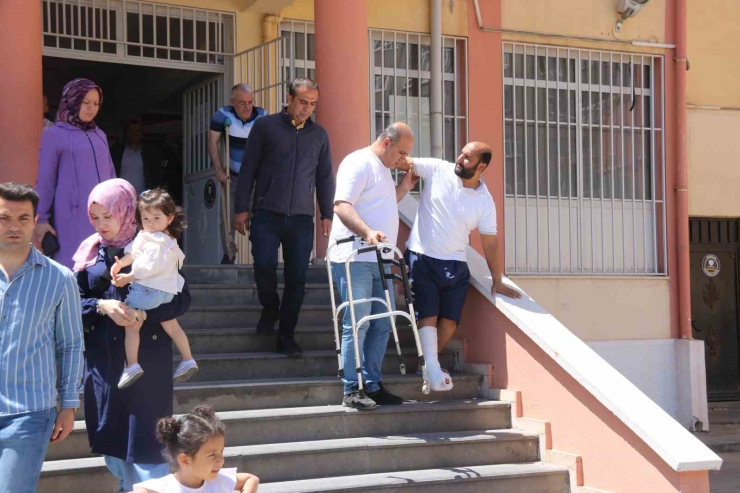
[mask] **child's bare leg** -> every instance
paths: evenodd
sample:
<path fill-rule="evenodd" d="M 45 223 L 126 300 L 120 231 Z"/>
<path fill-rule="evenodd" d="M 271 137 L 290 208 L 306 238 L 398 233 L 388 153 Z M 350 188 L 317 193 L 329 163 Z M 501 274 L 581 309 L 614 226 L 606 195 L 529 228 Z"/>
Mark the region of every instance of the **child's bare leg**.
<path fill-rule="evenodd" d="M 166 333 L 170 336 L 182 357 L 183 361 L 185 361 L 193 359 L 188 339 L 185 333 L 175 318 L 161 323 L 162 326 Z"/>
<path fill-rule="evenodd" d="M 132 325 L 125 327 L 125 349 L 127 364 L 128 367 L 138 364 L 138 353 L 140 342 L 140 331 L 143 321 L 139 321 Z"/>

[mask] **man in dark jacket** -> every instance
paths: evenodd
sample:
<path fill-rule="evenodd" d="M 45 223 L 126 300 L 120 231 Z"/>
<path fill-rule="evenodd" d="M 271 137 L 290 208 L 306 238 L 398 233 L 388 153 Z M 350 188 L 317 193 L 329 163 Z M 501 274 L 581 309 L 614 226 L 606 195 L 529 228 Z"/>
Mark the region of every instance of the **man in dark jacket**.
<path fill-rule="evenodd" d="M 319 97 L 318 85 L 309 78 L 297 78 L 290 85 L 287 105 L 281 112 L 255 120 L 245 148 L 235 195 L 235 229 L 245 236 L 251 213 L 250 236 L 258 295 L 263 308 L 257 328 L 258 334 L 273 335 L 275 322 L 280 321 L 277 339 L 277 351 L 292 357 L 300 357 L 301 349 L 296 343 L 293 336 L 304 297 L 306 273 L 313 248 L 315 204 L 317 199 L 321 215 L 323 235 L 328 238 L 331 227 L 335 187 L 327 132 L 319 125 L 310 120 Z M 278 250 L 281 244 L 283 249 L 284 273 L 284 290 L 282 303 L 277 292 Z"/>

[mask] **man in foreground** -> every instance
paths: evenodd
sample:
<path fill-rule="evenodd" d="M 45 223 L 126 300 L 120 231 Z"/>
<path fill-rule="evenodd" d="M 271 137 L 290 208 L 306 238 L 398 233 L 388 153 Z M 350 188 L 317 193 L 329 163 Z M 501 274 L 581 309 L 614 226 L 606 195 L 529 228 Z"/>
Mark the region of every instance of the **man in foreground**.
<path fill-rule="evenodd" d="M 382 243 L 396 244 L 399 221 L 397 203 L 414 187 L 413 173 L 407 173 L 399 185 L 395 184 L 391 171 L 406 162 L 406 158 L 413 147 L 413 132 L 405 123 L 394 123 L 385 129 L 371 146 L 354 152 L 345 158 L 338 169 L 336 194 L 334 198 L 334 210 L 336 217 L 330 234 L 330 243 L 356 234 L 372 245 Z M 341 353 L 344 371 L 344 406 L 364 410 L 375 408 L 377 404 L 401 404 L 403 399 L 388 392 L 382 385 L 381 368 L 392 326 L 388 317 L 370 321 L 358 329 L 358 343 L 361 353 L 363 381 L 366 397 L 359 394 L 351 316 L 348 309 L 344 311 Z M 356 256 L 351 265 L 352 293 L 355 300 L 372 297 L 385 298 L 376 254 L 371 252 Z M 331 258 L 333 275 L 343 302 L 349 301 L 345 263 L 354 248 L 353 243 L 344 243 L 332 249 Z M 385 312 L 385 307 L 378 303 L 363 303 L 355 306 L 356 320 L 371 314 Z"/>
<path fill-rule="evenodd" d="M 2 183 L 0 187 L 0 492 L 31 493 L 35 491 L 49 441 L 62 442 L 73 429 L 75 411 L 79 406 L 83 368 L 83 335 L 79 292 L 76 280 L 70 270 L 47 258 L 30 244 L 37 219 L 38 194 L 29 186 L 15 183 Z M 61 411 L 57 414 L 57 393 L 61 399 Z M 57 388 L 57 368 L 61 370 L 60 387 Z"/>
<path fill-rule="evenodd" d="M 323 235 L 328 237 L 333 216 L 334 181 L 328 134 L 321 126 L 310 120 L 319 98 L 319 87 L 312 79 L 298 77 L 290 85 L 287 105 L 281 112 L 260 118 L 254 123 L 244 151 L 235 197 L 235 228 L 245 236 L 251 212 L 250 237 L 259 300 L 263 307 L 256 333 L 263 335 L 274 335 L 274 324 L 279 320 L 276 349 L 290 357 L 300 357 L 302 350 L 293 338 L 304 297 L 306 276 L 313 247 L 315 202 L 320 206 Z M 278 250 L 282 244 L 285 286 L 282 301 L 279 296 L 277 282 Z"/>

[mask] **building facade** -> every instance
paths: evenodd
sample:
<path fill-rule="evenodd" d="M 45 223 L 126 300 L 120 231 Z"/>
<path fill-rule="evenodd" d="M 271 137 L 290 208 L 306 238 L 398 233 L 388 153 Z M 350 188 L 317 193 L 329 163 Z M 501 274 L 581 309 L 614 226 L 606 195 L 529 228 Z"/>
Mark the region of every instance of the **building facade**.
<path fill-rule="evenodd" d="M 739 151 L 740 99 L 732 39 L 740 7 L 730 0 L 683 1 L 652 0 L 635 16 L 622 20 L 612 0 L 572 0 L 555 3 L 543 0 L 163 0 L 156 2 L 125 0 L 3 0 L 0 11 L 0 58 L 13 69 L 0 83 L 5 98 L 0 102 L 0 180 L 34 181 L 41 121 L 15 115 L 41 114 L 42 57 L 198 71 L 204 76 L 182 93 L 183 172 L 186 196 L 200 200 L 212 176 L 205 146 L 209 114 L 228 100 L 227 89 L 239 81 L 252 84 L 258 104 L 276 112 L 284 100 L 284 82 L 295 76 L 315 77 L 322 90 L 316 118 L 329 132 L 335 168 L 349 152 L 370 143 L 390 121 L 407 121 L 416 134 L 414 155 L 436 155 L 452 161 L 467 140 L 490 142 L 496 152 L 485 178 L 497 204 L 505 247 L 501 253 L 508 277 L 572 332 L 686 428 L 707 427 L 707 400 L 740 397 L 740 342 L 737 324 L 740 202 L 734 189 L 740 174 L 735 158 Z M 190 234 L 191 258 L 218 234 L 203 229 Z M 441 36 L 435 39 L 433 5 L 441 3 Z M 314 255 L 321 259 L 327 244 L 319 237 Z M 473 348 L 469 360 L 494 362 Z M 469 310 L 485 302 L 472 295 Z M 471 245 L 480 252 L 480 241 L 473 235 Z M 441 51 L 437 69 L 433 46 Z"/>

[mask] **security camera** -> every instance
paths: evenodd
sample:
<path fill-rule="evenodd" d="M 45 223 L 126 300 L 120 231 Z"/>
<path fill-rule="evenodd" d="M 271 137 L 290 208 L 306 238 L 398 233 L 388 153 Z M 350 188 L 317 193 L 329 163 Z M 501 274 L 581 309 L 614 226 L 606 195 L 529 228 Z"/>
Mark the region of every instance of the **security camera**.
<path fill-rule="evenodd" d="M 648 3 L 651 0 L 619 0 L 618 3 L 617 9 L 623 19 L 636 16 Z"/>

